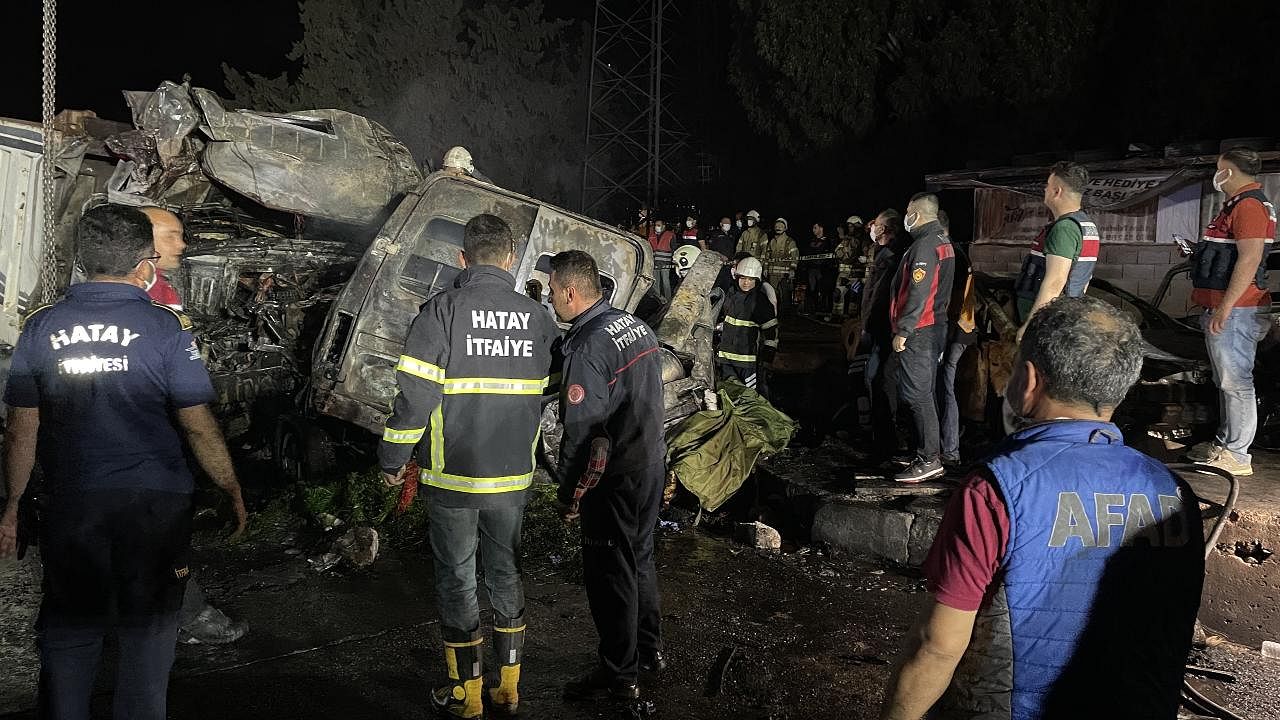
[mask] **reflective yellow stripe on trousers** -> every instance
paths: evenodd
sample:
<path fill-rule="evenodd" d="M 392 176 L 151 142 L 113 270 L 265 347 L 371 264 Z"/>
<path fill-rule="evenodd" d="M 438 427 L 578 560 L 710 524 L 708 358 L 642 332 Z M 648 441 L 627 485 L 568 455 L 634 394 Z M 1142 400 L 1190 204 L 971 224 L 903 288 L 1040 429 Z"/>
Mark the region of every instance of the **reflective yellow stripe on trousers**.
<path fill-rule="evenodd" d="M 717 353 L 719 357 L 729 360 L 744 362 L 755 362 L 758 356 L 754 355 L 747 355 L 732 353 L 721 350 Z"/>
<path fill-rule="evenodd" d="M 734 325 L 744 327 L 759 327 L 759 324 L 755 322 L 746 320 L 742 320 L 732 316 L 725 316 L 725 322 Z"/>

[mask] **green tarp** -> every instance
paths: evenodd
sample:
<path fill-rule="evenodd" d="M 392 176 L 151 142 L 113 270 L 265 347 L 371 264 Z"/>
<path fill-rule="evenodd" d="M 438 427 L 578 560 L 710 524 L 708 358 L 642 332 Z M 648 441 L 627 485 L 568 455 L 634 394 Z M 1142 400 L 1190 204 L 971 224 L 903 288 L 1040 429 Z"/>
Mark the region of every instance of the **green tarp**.
<path fill-rule="evenodd" d="M 697 412 L 669 430 L 667 437 L 668 466 L 708 511 L 715 511 L 740 488 L 761 456 L 774 454 L 785 448 L 796 430 L 796 425 L 788 416 L 776 409 L 756 392 L 733 380 L 722 380 L 718 390 L 720 410 Z"/>

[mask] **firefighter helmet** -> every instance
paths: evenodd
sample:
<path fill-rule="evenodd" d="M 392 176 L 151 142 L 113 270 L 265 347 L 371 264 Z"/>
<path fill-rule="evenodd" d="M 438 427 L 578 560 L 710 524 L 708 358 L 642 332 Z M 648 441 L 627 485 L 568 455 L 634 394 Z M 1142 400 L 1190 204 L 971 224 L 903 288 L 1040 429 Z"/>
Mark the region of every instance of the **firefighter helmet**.
<path fill-rule="evenodd" d="M 675 251 L 673 257 L 676 273 L 680 277 L 684 277 L 689 271 L 700 255 L 701 249 L 695 245 L 683 245 Z"/>
<path fill-rule="evenodd" d="M 744 277 L 753 278 L 758 280 L 762 278 L 763 272 L 761 261 L 754 257 L 747 257 L 738 262 L 736 269 L 736 277 Z"/>

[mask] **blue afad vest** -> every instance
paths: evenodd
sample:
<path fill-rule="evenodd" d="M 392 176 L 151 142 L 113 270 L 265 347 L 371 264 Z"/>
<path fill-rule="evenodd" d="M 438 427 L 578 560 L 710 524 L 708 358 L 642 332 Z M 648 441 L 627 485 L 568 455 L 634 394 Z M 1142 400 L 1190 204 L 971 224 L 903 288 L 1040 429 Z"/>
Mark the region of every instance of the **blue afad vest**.
<path fill-rule="evenodd" d="M 976 619 L 972 640 L 937 711 L 937 717 L 1015 720 L 1038 718 L 1175 718 L 1203 580 L 1203 534 L 1198 503 L 1190 489 L 1159 462 L 1125 446 L 1118 428 L 1110 423 L 1068 420 L 1037 424 L 1009 436 L 986 463 L 1007 506 L 1011 529 L 1001 566 Z"/>

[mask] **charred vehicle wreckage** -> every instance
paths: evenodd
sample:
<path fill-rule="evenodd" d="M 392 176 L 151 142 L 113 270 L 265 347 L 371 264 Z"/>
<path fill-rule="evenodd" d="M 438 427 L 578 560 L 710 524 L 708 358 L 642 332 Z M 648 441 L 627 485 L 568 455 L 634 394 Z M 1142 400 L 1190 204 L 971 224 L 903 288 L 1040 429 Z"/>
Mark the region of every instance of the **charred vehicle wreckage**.
<path fill-rule="evenodd" d="M 605 295 L 613 305 L 637 313 L 656 330 L 662 345 L 667 421 L 671 425 L 704 407 L 714 388 L 712 335 L 718 304 L 712 291 L 722 260 L 710 252 L 699 259 L 669 304 L 652 294 L 653 260 L 649 244 L 634 235 L 459 172 L 420 170 L 407 148 L 376 122 L 338 110 L 313 110 L 284 115 L 232 109 L 208 90 L 167 82 L 153 92 L 124 93 L 133 111 L 133 128 L 74 111 L 60 113 L 55 154 L 57 285 L 74 282 L 74 227 L 81 212 L 100 202 L 163 206 L 182 220 L 187 246 L 180 269 L 169 278 L 181 296 L 217 391 L 217 412 L 228 436 L 245 446 L 268 449 L 287 477 L 307 482 L 332 471 L 336 451 L 368 452 L 380 435 L 396 391 L 395 366 L 411 322 L 426 299 L 449 286 L 460 267 L 463 227 L 475 215 L 488 212 L 506 220 L 516 238 L 515 287 L 551 308 L 547 297 L 551 256 L 568 248 L 585 250 L 598 260 Z M 37 261 L 15 254 L 6 264 L 4 343 L 14 343 L 19 319 L 39 295 Z M 0 119 L 9 151 L 35 169 L 41 150 L 39 125 Z M 545 460 L 556 455 L 555 403 L 544 413 Z M 35 245 L 40 234 L 37 212 L 24 230 Z"/>

